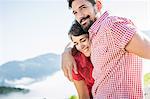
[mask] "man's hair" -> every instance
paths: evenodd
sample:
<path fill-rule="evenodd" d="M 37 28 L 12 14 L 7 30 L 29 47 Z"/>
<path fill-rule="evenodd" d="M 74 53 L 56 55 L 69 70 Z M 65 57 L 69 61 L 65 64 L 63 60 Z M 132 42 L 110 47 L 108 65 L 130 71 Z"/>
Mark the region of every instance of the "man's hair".
<path fill-rule="evenodd" d="M 75 36 L 79 36 L 84 34 L 88 34 L 88 32 L 85 32 L 82 28 L 80 24 L 75 20 L 70 29 L 68 34 L 71 38 L 71 35 Z"/>
<path fill-rule="evenodd" d="M 72 8 L 72 2 L 75 0 L 67 0 L 68 2 L 69 9 L 70 8 Z M 96 4 L 95 0 L 86 0 L 88 1 L 94 6 Z"/>

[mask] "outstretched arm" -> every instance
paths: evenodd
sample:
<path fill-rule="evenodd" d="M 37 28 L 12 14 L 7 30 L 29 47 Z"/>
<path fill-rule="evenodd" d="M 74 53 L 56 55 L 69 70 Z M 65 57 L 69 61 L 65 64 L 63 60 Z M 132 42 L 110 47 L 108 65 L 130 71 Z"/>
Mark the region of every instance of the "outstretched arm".
<path fill-rule="evenodd" d="M 143 58 L 150 59 L 150 38 L 147 37 L 142 33 L 138 31 L 138 33 L 135 33 L 133 37 L 130 42 L 129 42 L 125 48 L 128 52 L 131 52 Z"/>

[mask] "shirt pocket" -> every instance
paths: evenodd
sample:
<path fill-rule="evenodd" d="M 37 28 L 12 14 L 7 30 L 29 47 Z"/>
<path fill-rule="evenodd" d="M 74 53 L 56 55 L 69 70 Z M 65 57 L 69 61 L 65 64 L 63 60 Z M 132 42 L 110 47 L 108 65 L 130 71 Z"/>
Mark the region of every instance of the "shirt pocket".
<path fill-rule="evenodd" d="M 105 54 L 108 50 L 108 43 L 106 33 L 101 33 L 96 35 L 98 36 L 95 38 L 94 39 L 92 43 L 93 45 L 92 44 L 93 48 L 92 46 L 93 49 L 91 49 L 95 52 L 97 53 L 95 54 Z"/>

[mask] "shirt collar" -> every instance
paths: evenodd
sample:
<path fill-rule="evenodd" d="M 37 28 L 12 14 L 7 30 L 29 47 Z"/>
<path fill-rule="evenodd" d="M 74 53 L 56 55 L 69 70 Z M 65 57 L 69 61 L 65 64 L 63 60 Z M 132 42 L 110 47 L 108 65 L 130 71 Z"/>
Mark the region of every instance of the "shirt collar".
<path fill-rule="evenodd" d="M 102 22 L 105 18 L 109 16 L 109 14 L 107 10 L 106 12 L 105 12 L 93 23 L 88 32 L 89 32 L 90 36 L 91 37 L 89 37 L 91 41 L 94 35 L 95 36 L 96 35 L 98 30 L 100 27 Z"/>

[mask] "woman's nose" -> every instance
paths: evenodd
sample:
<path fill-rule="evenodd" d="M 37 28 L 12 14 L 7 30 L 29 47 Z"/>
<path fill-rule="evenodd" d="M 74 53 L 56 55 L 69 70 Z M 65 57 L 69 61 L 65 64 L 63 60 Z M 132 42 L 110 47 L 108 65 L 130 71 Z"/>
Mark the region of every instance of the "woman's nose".
<path fill-rule="evenodd" d="M 84 44 L 80 44 L 79 46 L 81 50 L 82 49 L 84 48 Z"/>

